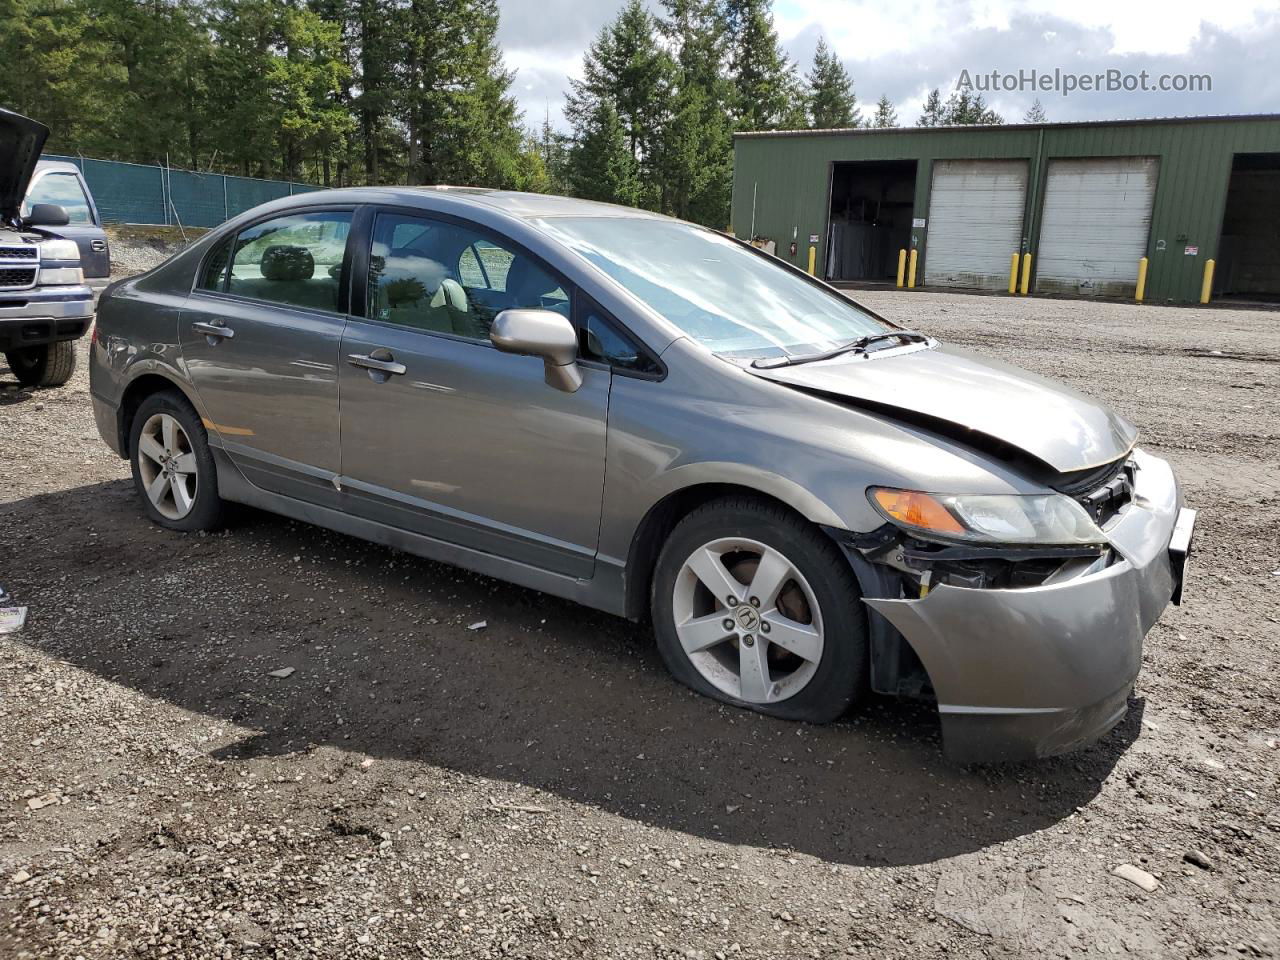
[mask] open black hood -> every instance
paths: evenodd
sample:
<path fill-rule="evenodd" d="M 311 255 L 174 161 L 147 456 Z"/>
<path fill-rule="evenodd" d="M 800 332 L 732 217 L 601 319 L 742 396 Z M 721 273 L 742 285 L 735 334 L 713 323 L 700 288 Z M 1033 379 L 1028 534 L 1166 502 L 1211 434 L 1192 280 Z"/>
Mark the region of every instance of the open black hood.
<path fill-rule="evenodd" d="M 11 225 L 17 225 L 23 200 L 49 132 L 46 126 L 16 113 L 0 108 L 0 220 Z"/>

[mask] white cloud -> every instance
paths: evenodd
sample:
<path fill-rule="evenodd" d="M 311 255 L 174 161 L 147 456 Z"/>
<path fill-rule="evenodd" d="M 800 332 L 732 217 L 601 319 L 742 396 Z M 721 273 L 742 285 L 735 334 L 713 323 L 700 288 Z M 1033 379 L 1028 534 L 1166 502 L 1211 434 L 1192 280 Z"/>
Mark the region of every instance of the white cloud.
<path fill-rule="evenodd" d="M 1051 121 L 1272 111 L 1280 101 L 1280 82 L 1272 73 L 1273 50 L 1280 49 L 1280 13 L 1274 0 L 1218 0 L 1208 7 L 1175 0 L 1165 2 L 1110 0 L 969 0 L 774 0 L 775 23 L 789 53 L 805 71 L 819 37 L 824 35 L 849 68 L 864 107 L 885 92 L 898 108 L 900 123 L 913 123 L 929 90 L 938 86 L 946 96 L 964 68 L 973 73 L 1030 69 L 1092 73 L 1112 68 L 1132 72 L 1212 74 L 1213 91 L 1205 94 L 1076 94 L 1069 98 L 1040 94 Z M 549 106 L 553 124 L 563 128 L 562 104 L 569 77 L 580 75 L 582 54 L 603 25 L 614 17 L 625 0 L 501 0 L 500 39 L 509 65 L 518 70 L 515 92 L 530 124 L 539 123 Z M 1037 93 L 988 94 L 987 99 L 1010 120 L 1018 121 Z"/>

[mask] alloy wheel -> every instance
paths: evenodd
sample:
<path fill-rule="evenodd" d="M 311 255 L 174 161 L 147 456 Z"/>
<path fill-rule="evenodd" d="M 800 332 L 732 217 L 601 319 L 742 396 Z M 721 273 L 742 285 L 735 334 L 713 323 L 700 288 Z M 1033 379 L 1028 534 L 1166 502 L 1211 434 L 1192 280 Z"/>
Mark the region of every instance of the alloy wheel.
<path fill-rule="evenodd" d="M 741 538 L 720 538 L 698 548 L 685 560 L 674 585 L 673 608 L 676 634 L 687 657 L 703 678 L 727 695 L 751 704 L 773 704 L 799 693 L 813 678 L 823 657 L 824 639 L 820 609 L 813 591 L 796 566 L 777 550 L 757 541 Z"/>
<path fill-rule="evenodd" d="M 170 520 L 182 520 L 192 510 L 197 495 L 199 479 L 196 459 L 190 439 L 178 420 L 168 413 L 155 413 L 145 422 L 140 433 L 136 455 L 140 474 L 147 497 L 160 514 Z"/>

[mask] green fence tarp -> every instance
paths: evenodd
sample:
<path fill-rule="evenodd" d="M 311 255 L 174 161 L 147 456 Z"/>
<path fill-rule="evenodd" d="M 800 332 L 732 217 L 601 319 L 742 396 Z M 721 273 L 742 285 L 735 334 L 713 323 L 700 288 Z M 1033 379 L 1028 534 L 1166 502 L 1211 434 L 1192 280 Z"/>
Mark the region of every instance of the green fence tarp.
<path fill-rule="evenodd" d="M 82 170 L 104 222 L 212 227 L 235 215 L 267 201 L 299 193 L 325 189 L 314 185 L 196 172 L 163 167 L 67 156 L 46 155 L 46 159 L 70 161 Z"/>

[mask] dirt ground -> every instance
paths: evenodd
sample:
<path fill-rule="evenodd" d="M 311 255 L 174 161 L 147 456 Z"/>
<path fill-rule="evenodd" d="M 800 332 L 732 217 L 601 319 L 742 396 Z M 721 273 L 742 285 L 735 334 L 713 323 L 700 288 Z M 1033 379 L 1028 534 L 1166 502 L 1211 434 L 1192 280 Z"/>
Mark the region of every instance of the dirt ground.
<path fill-rule="evenodd" d="M 1023 766 L 954 768 L 940 756 L 936 717 L 925 707 L 878 699 L 822 729 L 761 718 L 695 696 L 667 678 L 646 629 L 537 594 L 250 510 L 216 536 L 170 534 L 145 521 L 125 469 L 95 435 L 83 369 L 65 389 L 25 392 L 0 364 L 0 581 L 31 613 L 25 630 L 0 640 L 0 957 L 16 957 L 895 957 L 1277 957 L 1280 944 L 1280 313 L 882 291 L 862 298 L 896 320 L 1066 381 L 1105 400 L 1142 427 L 1144 447 L 1173 461 L 1201 518 L 1187 606 L 1170 609 L 1150 634 L 1130 717 L 1102 742 L 1076 755 Z M 1158 877 L 1153 893 L 1111 873 L 1124 863 Z"/>

